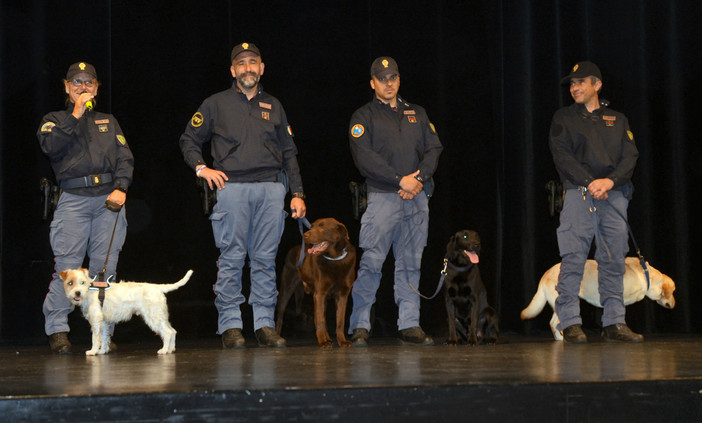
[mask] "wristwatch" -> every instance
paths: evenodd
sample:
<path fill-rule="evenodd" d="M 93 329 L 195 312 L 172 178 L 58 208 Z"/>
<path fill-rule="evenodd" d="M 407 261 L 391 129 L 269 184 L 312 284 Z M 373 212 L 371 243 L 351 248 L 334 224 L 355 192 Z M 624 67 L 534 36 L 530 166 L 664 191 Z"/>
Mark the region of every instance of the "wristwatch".
<path fill-rule="evenodd" d="M 296 192 L 292 194 L 292 198 L 299 198 L 303 200 L 307 197 L 301 192 Z"/>

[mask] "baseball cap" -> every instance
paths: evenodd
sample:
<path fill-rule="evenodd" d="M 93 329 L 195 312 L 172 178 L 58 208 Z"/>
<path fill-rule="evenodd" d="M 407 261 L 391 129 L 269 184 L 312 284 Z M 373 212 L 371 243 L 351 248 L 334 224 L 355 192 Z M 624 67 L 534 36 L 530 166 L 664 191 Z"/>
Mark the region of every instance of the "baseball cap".
<path fill-rule="evenodd" d="M 71 80 L 76 75 L 80 73 L 86 73 L 90 75 L 97 80 L 97 75 L 95 69 L 92 65 L 85 62 L 78 62 L 71 65 L 68 69 L 66 76 L 66 80 Z"/>
<path fill-rule="evenodd" d="M 242 42 L 244 43 L 237 44 L 233 49 L 231 55 L 231 61 L 233 62 L 236 56 L 244 52 L 248 51 L 252 52 L 258 56 L 261 56 L 259 49 L 252 43 Z"/>
<path fill-rule="evenodd" d="M 602 80 L 602 76 L 600 70 L 597 65 L 589 61 L 582 61 L 574 65 L 569 75 L 566 76 L 561 79 L 561 84 L 569 83 L 572 78 L 584 78 L 589 76 L 593 76 L 598 78 L 598 79 Z"/>
<path fill-rule="evenodd" d="M 375 59 L 372 64 L 370 70 L 370 75 L 380 79 L 381 78 L 387 75 L 397 74 L 399 75 L 398 67 L 396 62 L 392 57 L 382 56 Z"/>

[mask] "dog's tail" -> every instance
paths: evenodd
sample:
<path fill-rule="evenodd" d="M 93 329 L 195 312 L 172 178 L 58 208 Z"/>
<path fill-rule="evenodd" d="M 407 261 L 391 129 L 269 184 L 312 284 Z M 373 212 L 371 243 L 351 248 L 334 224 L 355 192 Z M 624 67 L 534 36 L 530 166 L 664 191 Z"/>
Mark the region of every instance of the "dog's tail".
<path fill-rule="evenodd" d="M 532 319 L 538 316 L 546 305 L 547 301 L 546 293 L 544 292 L 546 288 L 546 283 L 540 282 L 536 292 L 529 305 L 523 310 L 521 312 L 520 316 L 522 320 Z"/>
<path fill-rule="evenodd" d="M 184 285 L 188 282 L 190 278 L 193 273 L 193 270 L 189 270 L 181 280 L 175 283 L 169 284 L 158 284 L 159 288 L 160 288 L 161 292 L 166 293 L 176 290 Z"/>

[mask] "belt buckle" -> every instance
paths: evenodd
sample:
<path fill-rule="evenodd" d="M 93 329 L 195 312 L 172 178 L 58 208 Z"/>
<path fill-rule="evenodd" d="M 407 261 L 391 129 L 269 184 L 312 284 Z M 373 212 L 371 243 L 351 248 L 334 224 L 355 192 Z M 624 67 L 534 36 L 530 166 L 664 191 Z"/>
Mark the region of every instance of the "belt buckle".
<path fill-rule="evenodd" d="M 87 182 L 87 186 L 98 186 L 102 184 L 102 179 L 100 174 L 97 174 L 93 175 L 89 175 L 88 177 L 89 181 Z"/>

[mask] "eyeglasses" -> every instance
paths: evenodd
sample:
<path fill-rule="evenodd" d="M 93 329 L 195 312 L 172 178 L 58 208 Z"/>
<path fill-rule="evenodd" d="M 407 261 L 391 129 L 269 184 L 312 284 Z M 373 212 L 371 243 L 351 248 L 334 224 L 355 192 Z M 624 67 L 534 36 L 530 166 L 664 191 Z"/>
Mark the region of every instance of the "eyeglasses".
<path fill-rule="evenodd" d="M 94 85 L 97 81 L 94 79 L 86 80 L 74 79 L 70 81 L 72 85 L 76 87 L 80 87 L 84 84 L 86 87 L 90 87 Z"/>

